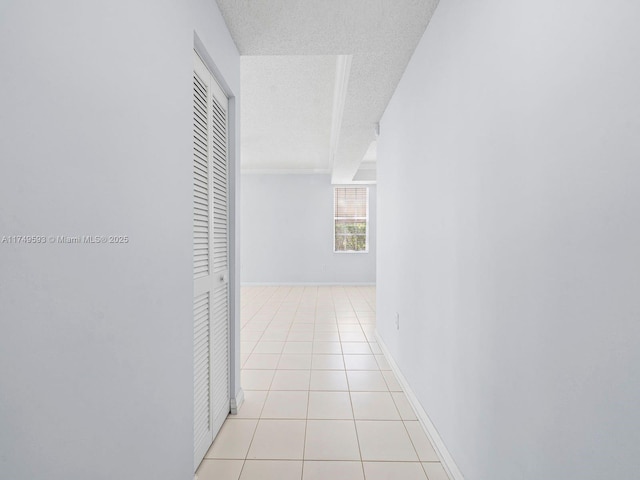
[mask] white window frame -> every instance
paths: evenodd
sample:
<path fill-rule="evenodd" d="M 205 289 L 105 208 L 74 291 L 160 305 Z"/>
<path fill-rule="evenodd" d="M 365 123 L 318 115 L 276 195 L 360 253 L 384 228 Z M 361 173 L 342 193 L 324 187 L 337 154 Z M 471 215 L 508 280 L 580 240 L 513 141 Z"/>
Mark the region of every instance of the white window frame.
<path fill-rule="evenodd" d="M 332 190 L 333 198 L 333 236 L 332 234 L 333 253 L 338 254 L 365 254 L 369 253 L 369 231 L 370 227 L 369 214 L 369 187 L 349 185 L 335 185 Z M 362 217 L 336 217 L 336 207 L 335 203 L 336 195 L 336 188 L 364 188 L 366 192 L 366 216 L 364 219 L 366 224 L 365 243 L 365 250 L 336 250 L 335 238 L 336 234 L 336 220 L 341 218 L 345 219 L 346 218 L 362 219 Z"/>

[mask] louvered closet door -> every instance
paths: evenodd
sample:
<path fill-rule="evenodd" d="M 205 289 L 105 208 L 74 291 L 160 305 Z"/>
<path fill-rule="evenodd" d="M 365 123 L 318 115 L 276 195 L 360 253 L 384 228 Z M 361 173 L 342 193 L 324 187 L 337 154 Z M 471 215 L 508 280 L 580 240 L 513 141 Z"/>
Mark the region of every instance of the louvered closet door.
<path fill-rule="evenodd" d="M 228 224 L 228 147 L 227 132 L 228 100 L 208 70 L 196 54 L 194 69 L 194 155 L 193 160 L 194 186 L 194 382 L 194 463 L 197 468 L 224 421 L 230 409 L 229 370 L 229 351 Z"/>

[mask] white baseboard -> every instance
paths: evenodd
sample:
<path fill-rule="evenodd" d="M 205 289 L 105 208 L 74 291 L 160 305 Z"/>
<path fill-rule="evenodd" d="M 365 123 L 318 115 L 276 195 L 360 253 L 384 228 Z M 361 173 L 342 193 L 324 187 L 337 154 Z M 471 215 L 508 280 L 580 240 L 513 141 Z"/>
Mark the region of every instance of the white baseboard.
<path fill-rule="evenodd" d="M 464 480 L 463 476 L 439 434 L 435 426 L 422 406 L 398 366 L 376 329 L 375 337 L 391 368 L 398 380 L 407 398 L 414 410 L 422 427 L 437 453 L 442 465 L 446 471 L 451 480 Z"/>
<path fill-rule="evenodd" d="M 235 398 L 231 398 L 230 403 L 230 413 L 233 415 L 237 415 L 239 410 L 244 402 L 245 398 L 244 392 L 241 388 Z"/>
<path fill-rule="evenodd" d="M 293 287 L 300 286 L 374 286 L 377 284 L 374 282 L 242 282 L 240 286 L 289 286 Z"/>
<path fill-rule="evenodd" d="M 241 175 L 274 175 L 278 174 L 283 175 L 330 175 L 333 171 L 329 169 L 260 169 L 241 169 Z"/>
<path fill-rule="evenodd" d="M 241 287 L 273 286 L 289 286 L 293 287 L 300 286 L 374 286 L 377 284 L 374 282 L 241 282 Z"/>

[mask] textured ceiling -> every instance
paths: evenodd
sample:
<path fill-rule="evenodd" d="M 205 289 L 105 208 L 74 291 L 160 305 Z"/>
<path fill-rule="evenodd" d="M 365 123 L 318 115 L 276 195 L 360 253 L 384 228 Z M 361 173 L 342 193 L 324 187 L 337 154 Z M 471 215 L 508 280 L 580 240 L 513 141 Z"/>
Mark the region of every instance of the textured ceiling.
<path fill-rule="evenodd" d="M 242 166 L 244 170 L 331 170 L 333 183 L 348 183 L 353 179 L 370 144 L 375 138 L 375 129 L 437 4 L 435 0 L 217 0 L 224 17 L 243 59 L 241 72 L 242 90 Z M 345 85 L 336 74 L 337 55 L 349 55 L 351 60 L 343 108 L 336 108 L 334 97 Z M 332 127 L 338 131 L 332 138 Z"/>
<path fill-rule="evenodd" d="M 242 127 L 241 131 L 242 165 L 243 170 L 265 171 L 275 169 L 281 171 L 296 170 L 319 171 L 330 171 L 330 135 L 332 116 L 332 103 L 337 59 L 333 56 L 241 56 L 242 80 L 241 111 Z"/>

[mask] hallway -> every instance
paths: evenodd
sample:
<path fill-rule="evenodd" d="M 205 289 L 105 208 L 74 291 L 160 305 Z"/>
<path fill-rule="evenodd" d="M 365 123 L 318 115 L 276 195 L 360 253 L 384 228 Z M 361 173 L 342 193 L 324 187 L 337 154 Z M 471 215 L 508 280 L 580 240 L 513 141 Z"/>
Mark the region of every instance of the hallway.
<path fill-rule="evenodd" d="M 392 479 L 415 480 L 447 480 L 447 476 L 376 341 L 375 335 L 375 287 L 243 287 L 242 292 L 242 330 L 241 337 L 242 383 L 246 400 L 237 416 L 229 416 L 198 471 L 198 480 L 375 480 Z"/>

